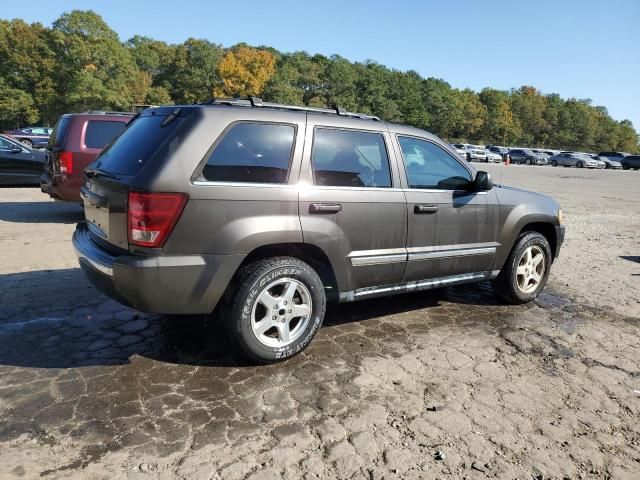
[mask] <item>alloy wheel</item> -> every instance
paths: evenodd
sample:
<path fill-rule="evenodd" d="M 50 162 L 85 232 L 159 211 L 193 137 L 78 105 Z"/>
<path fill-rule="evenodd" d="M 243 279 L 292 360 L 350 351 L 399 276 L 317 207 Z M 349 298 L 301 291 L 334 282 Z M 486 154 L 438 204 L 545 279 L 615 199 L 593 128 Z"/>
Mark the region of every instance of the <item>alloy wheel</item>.
<path fill-rule="evenodd" d="M 518 289 L 523 293 L 528 294 L 536 290 L 542 281 L 545 273 L 546 265 L 545 255 L 542 249 L 536 245 L 532 245 L 524 251 L 518 263 L 516 278 Z"/>
<path fill-rule="evenodd" d="M 307 287 L 299 281 L 291 278 L 281 278 L 265 286 L 259 293 L 252 309 L 251 320 L 251 328 L 257 340 L 266 346 L 279 348 L 287 346 L 295 342 L 305 330 L 312 316 L 312 302 L 311 295 Z"/>

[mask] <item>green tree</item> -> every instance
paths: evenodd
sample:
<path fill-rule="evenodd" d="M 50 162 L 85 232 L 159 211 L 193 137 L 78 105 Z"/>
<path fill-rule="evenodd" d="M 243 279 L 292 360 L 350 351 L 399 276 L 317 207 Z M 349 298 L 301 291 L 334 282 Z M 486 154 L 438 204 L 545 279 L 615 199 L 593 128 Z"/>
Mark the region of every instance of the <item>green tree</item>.
<path fill-rule="evenodd" d="M 163 85 L 167 85 L 170 95 L 177 104 L 189 104 L 195 102 L 205 101 L 211 98 L 214 88 L 221 82 L 217 72 L 217 66 L 223 54 L 223 50 L 220 46 L 205 40 L 190 38 L 175 48 L 173 59 L 166 72 L 159 80 L 167 80 Z"/>
<path fill-rule="evenodd" d="M 52 47 L 56 55 L 58 66 L 55 77 L 57 93 L 60 97 L 60 113 L 67 111 L 80 111 L 88 109 L 103 108 L 129 110 L 132 103 L 133 82 L 137 80 L 137 69 L 130 52 L 120 41 L 116 33 L 110 29 L 100 16 L 91 11 L 76 11 L 63 15 L 54 22 L 52 32 Z"/>

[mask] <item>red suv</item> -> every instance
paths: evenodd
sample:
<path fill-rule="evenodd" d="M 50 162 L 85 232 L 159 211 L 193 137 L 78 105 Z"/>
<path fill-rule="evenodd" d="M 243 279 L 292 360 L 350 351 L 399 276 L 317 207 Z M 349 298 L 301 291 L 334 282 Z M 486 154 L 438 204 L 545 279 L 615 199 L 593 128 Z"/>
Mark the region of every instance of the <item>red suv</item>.
<path fill-rule="evenodd" d="M 114 138 L 120 134 L 134 115 L 133 113 L 115 112 L 88 112 L 84 113 L 62 115 L 58 120 L 49 139 L 45 171 L 41 178 L 41 190 L 55 199 L 60 200 L 81 203 L 80 190 L 83 183 L 82 172 Z"/>

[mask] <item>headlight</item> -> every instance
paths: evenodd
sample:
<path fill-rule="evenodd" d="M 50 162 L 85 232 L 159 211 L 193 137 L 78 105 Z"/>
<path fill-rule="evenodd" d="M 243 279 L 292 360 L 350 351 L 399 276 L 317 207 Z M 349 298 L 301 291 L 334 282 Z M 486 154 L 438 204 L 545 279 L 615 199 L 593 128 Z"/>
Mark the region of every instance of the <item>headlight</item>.
<path fill-rule="evenodd" d="M 559 209 L 557 215 L 557 217 L 559 225 L 562 225 L 563 223 L 563 213 L 562 209 Z"/>

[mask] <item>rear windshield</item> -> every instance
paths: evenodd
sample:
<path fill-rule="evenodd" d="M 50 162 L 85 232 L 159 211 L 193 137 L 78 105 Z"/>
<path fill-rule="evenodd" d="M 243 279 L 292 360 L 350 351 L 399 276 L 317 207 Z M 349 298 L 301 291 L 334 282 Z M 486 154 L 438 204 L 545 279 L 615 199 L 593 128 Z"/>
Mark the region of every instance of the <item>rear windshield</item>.
<path fill-rule="evenodd" d="M 141 116 L 131 122 L 118 138 L 102 152 L 96 160 L 96 167 L 107 172 L 128 176 L 135 175 L 182 121 L 182 117 L 177 117 L 162 127 L 161 123 L 168 117 L 162 116 Z"/>
<path fill-rule="evenodd" d="M 70 117 L 60 117 L 54 126 L 53 131 L 49 138 L 48 147 L 60 147 L 63 143 L 68 130 L 72 120 Z"/>
<path fill-rule="evenodd" d="M 126 121 L 114 121 L 94 120 L 90 120 L 87 125 L 85 136 L 85 147 L 102 149 L 126 128 Z"/>

